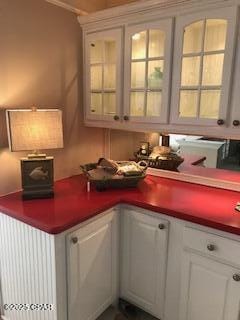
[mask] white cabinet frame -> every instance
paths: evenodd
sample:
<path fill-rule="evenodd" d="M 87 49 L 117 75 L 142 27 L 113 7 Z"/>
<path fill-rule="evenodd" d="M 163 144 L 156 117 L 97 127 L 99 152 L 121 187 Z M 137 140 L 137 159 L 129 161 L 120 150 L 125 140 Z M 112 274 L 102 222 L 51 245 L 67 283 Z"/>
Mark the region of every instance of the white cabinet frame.
<path fill-rule="evenodd" d="M 112 91 L 116 92 L 116 111 L 115 115 L 121 116 L 122 89 L 122 59 L 123 61 L 122 50 L 122 28 L 117 28 L 115 29 L 98 32 L 88 33 L 85 35 L 84 66 L 84 95 L 85 115 L 85 119 L 87 120 L 114 121 L 114 115 L 99 115 L 91 113 L 91 86 L 90 63 L 90 46 L 93 41 L 104 39 L 108 38 L 116 40 L 116 88 Z M 103 103 L 101 108 L 104 108 Z"/>
<path fill-rule="evenodd" d="M 130 117 L 130 122 L 157 123 L 167 123 L 169 114 L 169 106 L 170 84 L 171 67 L 172 57 L 172 49 L 173 29 L 172 31 L 173 23 L 173 18 L 167 19 L 161 19 L 158 21 L 143 23 L 135 25 L 127 26 L 125 32 L 125 60 L 124 67 L 125 65 L 124 84 L 124 115 Z M 149 116 L 130 116 L 130 112 L 131 74 L 131 42 L 132 36 L 136 33 L 143 31 L 149 30 L 150 29 L 158 29 L 165 32 L 166 38 L 165 37 L 164 54 L 164 69 L 163 78 L 162 97 L 162 101 L 161 114 L 159 117 Z M 153 59 L 140 59 L 140 61 L 150 61 Z"/>
<path fill-rule="evenodd" d="M 172 83 L 171 119 L 171 124 L 185 124 L 194 125 L 217 126 L 217 120 L 213 119 L 203 119 L 188 117 L 179 118 L 180 85 L 181 83 L 181 74 L 184 31 L 185 27 L 200 20 L 209 19 L 223 19 L 227 20 L 227 30 L 225 52 L 223 69 L 223 73 L 221 94 L 219 112 L 219 119 L 224 119 L 224 126 L 227 126 L 230 115 L 230 99 L 232 79 L 232 74 L 234 61 L 235 45 L 236 36 L 237 16 L 237 12 L 236 7 L 228 7 L 215 10 L 204 11 L 193 14 L 185 15 L 178 17 L 176 20 L 175 31 L 176 29 L 174 47 L 174 61 Z"/>

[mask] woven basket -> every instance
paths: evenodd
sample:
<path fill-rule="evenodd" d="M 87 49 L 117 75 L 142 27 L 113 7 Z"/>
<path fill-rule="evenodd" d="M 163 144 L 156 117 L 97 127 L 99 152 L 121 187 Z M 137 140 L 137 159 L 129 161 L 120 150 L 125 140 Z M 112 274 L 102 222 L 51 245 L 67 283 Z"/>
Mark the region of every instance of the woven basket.
<path fill-rule="evenodd" d="M 119 177 L 119 175 L 116 180 L 114 176 L 115 175 L 109 175 L 104 178 L 100 179 L 93 176 L 88 172 L 90 171 L 97 168 L 98 164 L 99 163 L 88 163 L 90 164 L 82 165 L 80 166 L 83 172 L 87 177 L 91 184 L 92 185 L 99 191 L 103 191 L 109 189 L 115 189 L 130 188 L 137 187 L 139 181 L 144 179 L 146 175 L 145 171 L 143 171 L 141 175 L 131 176 L 123 176 Z"/>
<path fill-rule="evenodd" d="M 171 154 L 167 156 L 166 159 L 159 158 L 153 159 L 149 158 L 147 162 L 148 163 L 148 167 L 160 169 L 172 171 L 176 171 L 180 164 L 183 163 L 184 159 L 175 154 L 171 155 Z"/>

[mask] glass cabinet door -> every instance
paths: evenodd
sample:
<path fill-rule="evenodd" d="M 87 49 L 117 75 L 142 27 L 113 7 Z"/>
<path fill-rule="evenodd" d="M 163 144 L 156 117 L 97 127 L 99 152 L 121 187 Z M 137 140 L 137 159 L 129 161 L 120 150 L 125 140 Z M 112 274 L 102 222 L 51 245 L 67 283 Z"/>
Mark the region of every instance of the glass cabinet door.
<path fill-rule="evenodd" d="M 168 107 L 169 79 L 171 52 L 172 20 L 168 19 L 161 22 L 142 25 L 134 26 L 127 28 L 125 48 L 126 48 L 125 60 L 125 102 L 124 119 L 133 121 L 167 123 Z"/>
<path fill-rule="evenodd" d="M 117 30 L 108 31 L 91 34 L 86 36 L 85 60 L 86 80 L 86 97 L 85 101 L 86 113 L 86 119 L 112 120 L 119 120 L 120 116 L 120 101 L 121 79 L 121 30 Z"/>
<path fill-rule="evenodd" d="M 224 12 L 219 11 L 206 14 L 204 18 L 189 16 L 182 17 L 177 21 L 176 30 L 176 44 L 175 61 L 173 73 L 178 75 L 173 83 L 173 94 L 172 105 L 173 115 L 172 122 L 178 122 L 195 124 L 220 125 L 224 125 L 226 122 L 229 99 L 229 93 L 231 78 L 231 70 L 233 54 L 234 28 L 234 13 L 224 9 Z"/>

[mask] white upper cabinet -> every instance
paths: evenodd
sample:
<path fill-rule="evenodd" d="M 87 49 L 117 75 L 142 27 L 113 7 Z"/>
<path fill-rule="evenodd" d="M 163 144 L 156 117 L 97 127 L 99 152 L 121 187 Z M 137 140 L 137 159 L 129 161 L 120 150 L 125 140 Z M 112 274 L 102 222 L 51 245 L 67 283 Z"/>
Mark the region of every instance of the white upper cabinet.
<path fill-rule="evenodd" d="M 86 35 L 85 46 L 85 106 L 85 117 L 89 120 L 101 120 L 108 121 L 119 120 L 120 116 L 121 91 L 122 55 L 122 29 L 112 29 L 114 30 L 92 33 Z"/>
<path fill-rule="evenodd" d="M 240 43 L 239 38 L 240 40 L 240 34 L 238 34 L 237 41 L 236 57 L 235 62 L 234 70 L 233 85 L 232 106 L 231 123 L 230 123 L 232 130 L 233 133 L 240 134 L 240 109 L 239 105 L 240 99 Z"/>
<path fill-rule="evenodd" d="M 125 63 L 124 106 L 124 121 L 160 123 L 167 123 L 169 106 L 170 71 L 171 57 L 172 29 L 172 18 L 150 23 L 144 23 L 127 27 L 125 35 Z"/>
<path fill-rule="evenodd" d="M 238 42 L 239 31 L 237 27 L 240 2 L 220 0 L 212 1 L 197 1 L 193 0 L 167 3 L 160 1 L 148 0 L 137 3 L 128 7 L 120 7 L 79 18 L 84 31 L 84 44 L 85 48 L 84 63 L 84 91 L 85 121 L 86 125 L 108 128 L 142 131 L 164 132 L 203 135 L 240 139 L 240 110 L 238 102 L 240 97 L 239 88 L 240 46 Z M 148 8 L 146 2 L 150 2 Z"/>
<path fill-rule="evenodd" d="M 230 7 L 206 12 L 182 16 L 176 19 L 176 26 L 174 55 L 173 84 L 171 110 L 172 114 L 171 119 L 171 123 L 176 124 L 207 125 L 207 126 L 228 125 L 228 120 L 230 111 L 230 95 L 232 72 L 235 44 L 235 34 L 237 11 L 235 7 Z"/>

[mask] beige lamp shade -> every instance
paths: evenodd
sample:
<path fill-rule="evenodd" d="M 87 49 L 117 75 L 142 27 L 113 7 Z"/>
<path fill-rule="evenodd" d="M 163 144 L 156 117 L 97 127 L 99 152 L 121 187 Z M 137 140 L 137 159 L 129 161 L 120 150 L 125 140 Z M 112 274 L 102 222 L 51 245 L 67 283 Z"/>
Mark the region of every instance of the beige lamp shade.
<path fill-rule="evenodd" d="M 7 110 L 7 122 L 8 128 L 9 146 L 12 151 L 32 151 L 37 150 L 50 149 L 63 148 L 63 140 L 62 117 L 62 112 L 57 109 L 40 109 L 32 111 L 31 109 L 22 110 L 18 109 L 19 110 Z"/>

